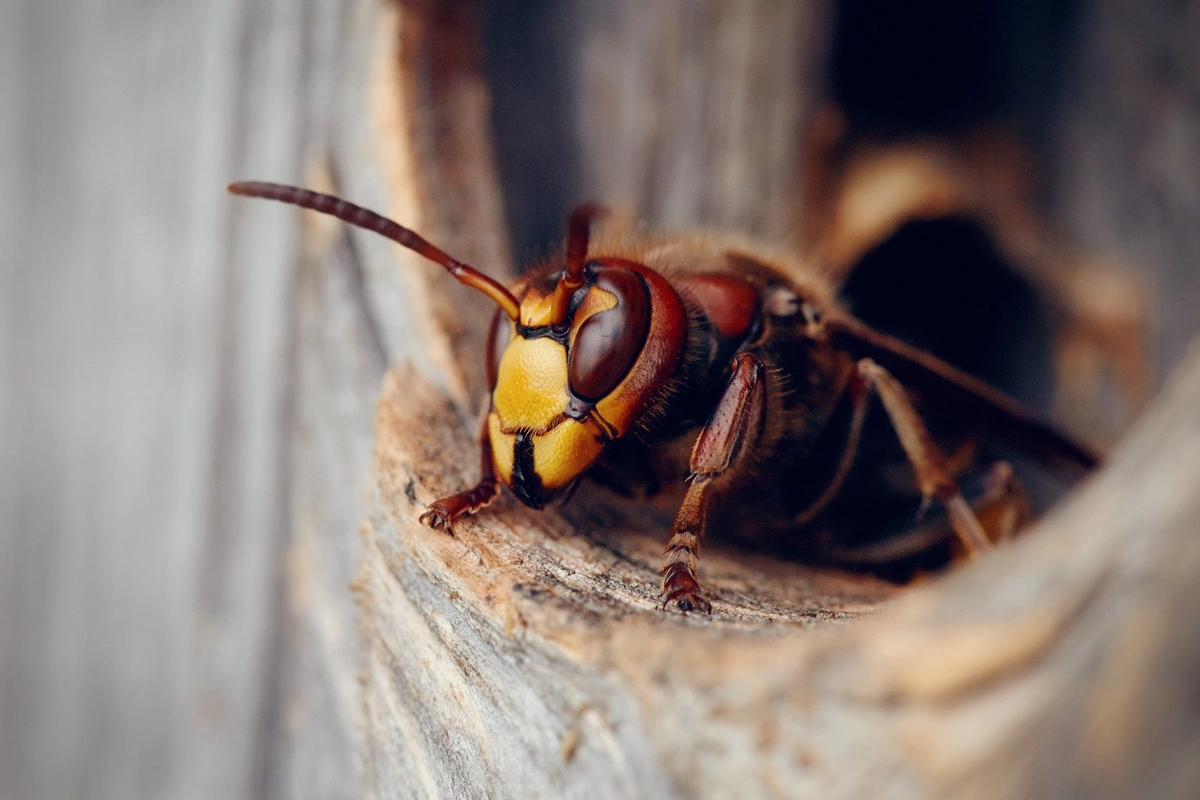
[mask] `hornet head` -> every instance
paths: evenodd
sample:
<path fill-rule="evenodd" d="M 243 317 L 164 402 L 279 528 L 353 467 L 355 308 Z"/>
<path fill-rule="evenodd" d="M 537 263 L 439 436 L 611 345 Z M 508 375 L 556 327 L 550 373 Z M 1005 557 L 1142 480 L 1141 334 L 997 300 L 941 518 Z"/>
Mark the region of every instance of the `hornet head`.
<path fill-rule="evenodd" d="M 534 273 L 525 281 L 516 319 L 509 319 L 500 309 L 494 319 L 487 347 L 488 383 L 492 393 L 487 429 L 496 475 L 526 504 L 538 509 L 572 485 L 600 456 L 606 443 L 628 433 L 664 386 L 675 369 L 683 350 L 686 317 L 681 299 L 662 276 L 645 266 L 623 258 L 587 258 L 589 223 L 600 211 L 587 205 L 576 210 L 570 220 L 565 266 L 552 266 Z"/>
<path fill-rule="evenodd" d="M 243 182 L 229 185 L 231 193 L 282 201 L 331 215 L 356 226 L 375 231 L 445 267 L 460 282 L 482 292 L 499 306 L 490 330 L 487 351 L 488 384 L 491 396 L 487 427 L 495 475 L 525 503 L 538 509 L 570 487 L 600 457 L 606 443 L 627 434 L 663 391 L 682 356 L 686 330 L 686 314 L 679 296 L 662 276 L 642 264 L 622 258 L 588 258 L 590 222 L 603 211 L 595 206 L 581 206 L 570 216 L 565 263 L 540 269 L 523 281 L 520 299 L 498 282 L 446 254 L 414 232 L 382 216 L 332 196 L 289 186 L 259 182 Z"/>

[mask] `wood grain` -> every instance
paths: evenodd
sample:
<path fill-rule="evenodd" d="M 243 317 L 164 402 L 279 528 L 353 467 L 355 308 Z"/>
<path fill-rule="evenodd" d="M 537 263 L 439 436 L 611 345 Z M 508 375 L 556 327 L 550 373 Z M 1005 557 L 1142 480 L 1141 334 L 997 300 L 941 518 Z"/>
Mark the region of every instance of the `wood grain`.
<path fill-rule="evenodd" d="M 0 27 L 13 40 L 15 95 L 3 94 L 5 129 L 16 128 L 15 185 L 1 215 L 16 228 L 3 260 L 4 426 L 0 588 L 3 603 L 0 780 L 6 798 L 356 796 L 353 604 L 345 587 L 358 556 L 355 536 L 370 452 L 371 412 L 384 362 L 359 332 L 359 295 L 339 272 L 314 274 L 318 264 L 343 265 L 342 252 L 307 255 L 298 215 L 231 202 L 224 183 L 247 175 L 303 182 L 309 160 L 350 152 L 341 170 L 356 189 L 370 143 L 353 121 L 367 118 L 368 56 L 380 8 L 364 3 L 51 3 L 4 5 Z M 338 357 L 342 372 L 313 376 Z M 389 338 L 390 358 L 404 352 Z"/>
<path fill-rule="evenodd" d="M 1200 179 L 1200 67 L 1192 45 L 1200 34 L 1200 8 L 1194 2 L 1146 7 L 1131 0 L 1100 0 L 1081 6 L 1078 34 L 1065 65 L 1059 121 L 1055 128 L 1050 160 L 1053 213 L 1059 226 L 1082 251 L 1138 269 L 1150 287 L 1155 308 L 1153 357 L 1160 379 L 1178 362 L 1196 331 L 1195 299 L 1200 295 L 1200 272 L 1196 268 L 1200 242 L 1200 198 L 1195 189 Z"/>
<path fill-rule="evenodd" d="M 618 200 L 656 224 L 736 226 L 785 239 L 798 158 L 791 148 L 821 90 L 826 3 L 687 3 L 544 3 L 569 99 L 528 118 L 568 132 L 563 177 L 551 162 L 514 194 L 505 151 L 491 153 L 489 97 L 472 50 L 451 45 L 470 17 L 413 18 L 427 3 L 374 0 L 48 3 L 0 4 L 0 569 L 0 794 L 17 798 L 469 796 L 1191 796 L 1195 787 L 1197 646 L 1197 356 L 1092 484 L 1027 539 L 978 566 L 905 593 L 715 549 L 703 567 L 720 591 L 712 621 L 658 611 L 652 575 L 669 509 L 627 507 L 584 492 L 564 515 L 535 515 L 508 499 L 450 540 L 415 526 L 419 503 L 474 476 L 447 454 L 468 450 L 482 369 L 476 369 L 483 304 L 386 242 L 223 194 L 229 179 L 259 178 L 325 185 L 417 227 L 446 248 L 501 276 L 508 269 L 509 238 L 496 177 L 499 161 L 520 253 L 577 198 Z M 1103 0 L 1085 7 L 1052 172 L 1057 210 L 1079 245 L 1146 267 L 1165 314 L 1156 322 L 1160 366 L 1173 366 L 1196 327 L 1195 124 L 1195 3 L 1167 7 Z M 562 177 L 542 207 L 533 195 Z"/>

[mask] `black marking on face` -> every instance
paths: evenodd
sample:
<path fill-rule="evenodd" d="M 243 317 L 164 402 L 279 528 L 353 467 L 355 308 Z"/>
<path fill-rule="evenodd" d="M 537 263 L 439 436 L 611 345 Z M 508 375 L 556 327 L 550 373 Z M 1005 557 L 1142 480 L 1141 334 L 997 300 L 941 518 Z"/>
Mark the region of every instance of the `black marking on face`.
<path fill-rule="evenodd" d="M 535 509 L 541 509 L 553 499 L 553 493 L 547 492 L 534 468 L 534 453 L 532 436 L 526 432 L 518 432 L 515 436 L 511 485 L 512 491 L 523 504 Z"/>
<path fill-rule="evenodd" d="M 565 346 L 569 337 L 569 328 L 564 328 L 560 329 L 545 325 L 543 326 L 528 326 L 517 324 L 517 335 L 527 340 L 531 340 L 541 338 L 549 338 Z"/>

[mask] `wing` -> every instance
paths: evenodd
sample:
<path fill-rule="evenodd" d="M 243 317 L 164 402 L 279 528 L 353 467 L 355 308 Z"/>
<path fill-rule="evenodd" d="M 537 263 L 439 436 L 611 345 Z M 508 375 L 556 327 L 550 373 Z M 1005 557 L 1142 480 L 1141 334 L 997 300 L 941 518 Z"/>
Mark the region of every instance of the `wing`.
<path fill-rule="evenodd" d="M 849 315 L 838 314 L 827 316 L 825 323 L 831 342 L 857 358 L 871 358 L 887 369 L 902 383 L 923 394 L 954 403 L 973 419 L 1048 464 L 1092 470 L 1100 463 L 1098 455 L 1040 420 L 1016 401 L 980 380 L 921 350 L 880 332 Z"/>

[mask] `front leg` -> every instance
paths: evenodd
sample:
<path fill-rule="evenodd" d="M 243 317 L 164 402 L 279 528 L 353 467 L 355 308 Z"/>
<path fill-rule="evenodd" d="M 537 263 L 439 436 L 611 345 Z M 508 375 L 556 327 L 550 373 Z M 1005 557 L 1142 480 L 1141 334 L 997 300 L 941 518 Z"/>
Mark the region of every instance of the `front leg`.
<path fill-rule="evenodd" d="M 500 483 L 495 479 L 494 468 L 486 413 L 479 438 L 481 449 L 481 479 L 475 486 L 467 490 L 436 501 L 429 506 L 419 519 L 423 523 L 434 529 L 442 529 L 453 536 L 452 523 L 459 518 L 475 512 L 487 506 L 500 494 Z"/>
<path fill-rule="evenodd" d="M 703 610 L 711 613 L 711 603 L 702 596 L 696 576 L 696 563 L 713 485 L 719 479 L 732 473 L 745 462 L 744 455 L 756 445 L 762 433 L 766 410 L 765 368 L 757 357 L 749 353 L 739 353 L 734 359 L 731 379 L 714 412 L 697 439 L 690 458 L 690 485 L 675 521 L 662 568 L 664 604 L 675 603 L 682 611 Z"/>

